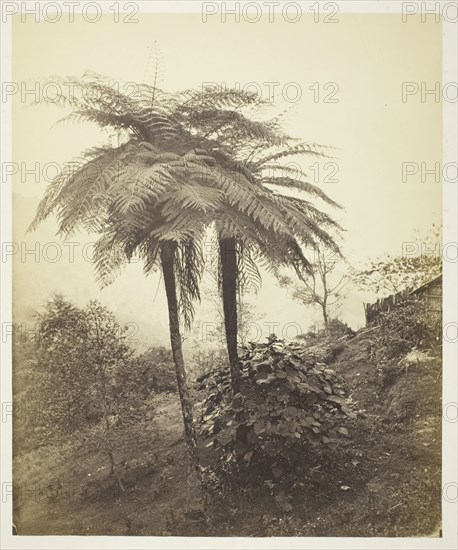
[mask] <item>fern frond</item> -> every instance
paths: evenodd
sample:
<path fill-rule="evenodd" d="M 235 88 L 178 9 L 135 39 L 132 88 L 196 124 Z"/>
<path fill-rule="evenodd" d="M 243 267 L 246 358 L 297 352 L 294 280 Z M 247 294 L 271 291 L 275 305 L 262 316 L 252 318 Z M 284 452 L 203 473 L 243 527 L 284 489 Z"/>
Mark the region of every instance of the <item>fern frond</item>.
<path fill-rule="evenodd" d="M 177 287 L 179 295 L 179 304 L 180 312 L 183 318 L 185 327 L 190 330 L 194 315 L 194 301 L 200 301 L 200 281 L 202 277 L 205 264 L 201 248 L 194 239 L 190 239 L 178 246 L 174 261 L 174 269 L 177 281 Z"/>
<path fill-rule="evenodd" d="M 253 256 L 253 246 L 252 246 L 238 242 L 238 253 L 237 257 L 238 265 L 237 267 L 238 271 L 238 283 L 241 291 L 250 292 L 256 292 L 261 288 L 262 278 L 256 262 Z"/>
<path fill-rule="evenodd" d="M 268 176 L 261 179 L 262 183 L 266 185 L 274 185 L 287 188 L 300 190 L 318 197 L 327 203 L 337 208 L 342 208 L 339 204 L 334 201 L 318 187 L 306 181 L 294 178 L 283 176 Z"/>
<path fill-rule="evenodd" d="M 253 169 L 257 171 L 264 165 L 269 162 L 283 158 L 300 155 L 325 158 L 332 158 L 324 151 L 333 149 L 327 146 L 323 146 L 315 143 L 309 143 L 301 143 L 294 146 L 290 146 L 280 151 L 273 152 L 260 158 L 253 163 Z"/>
<path fill-rule="evenodd" d="M 196 185 L 184 184 L 175 191 L 168 193 L 163 199 L 163 203 L 162 212 L 166 219 L 173 219 L 178 211 L 188 209 L 201 211 L 204 213 L 217 211 L 221 206 L 224 194 L 218 189 Z"/>
<path fill-rule="evenodd" d="M 127 262 L 125 253 L 122 244 L 118 239 L 116 235 L 112 233 L 108 233 L 101 236 L 94 246 L 94 267 L 96 275 L 96 281 L 100 283 L 102 288 L 111 284 L 119 273 L 121 269 Z"/>

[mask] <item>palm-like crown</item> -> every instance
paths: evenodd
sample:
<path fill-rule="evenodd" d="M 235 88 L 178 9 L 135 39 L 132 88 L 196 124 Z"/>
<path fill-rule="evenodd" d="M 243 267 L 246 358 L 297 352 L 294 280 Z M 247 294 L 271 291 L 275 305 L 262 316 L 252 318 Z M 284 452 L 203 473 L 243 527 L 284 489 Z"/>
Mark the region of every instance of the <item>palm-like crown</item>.
<path fill-rule="evenodd" d="M 268 106 L 255 94 L 233 90 L 191 90 L 171 95 L 153 86 L 139 84 L 131 94 L 121 93 L 119 83 L 91 73 L 73 85 L 69 93 L 60 97 L 61 103 L 71 107 L 72 111 L 64 120 L 89 121 L 101 127 L 122 131 L 125 139 L 122 145 L 92 148 L 71 164 L 52 182 L 40 204 L 31 230 L 52 213 L 57 215 L 60 235 L 67 236 L 79 228 L 101 234 L 95 249 L 95 262 L 98 279 L 105 284 L 110 282 L 117 270 L 136 253 L 143 259 L 146 273 L 155 268 L 159 251 L 172 243 L 176 251 L 174 259 L 181 309 L 187 326 L 192 321 L 192 302 L 199 297 L 199 283 L 203 270 L 202 243 L 210 228 L 216 231 L 217 240 L 232 238 L 236 244 L 240 286 L 258 285 L 260 280 L 258 264 L 275 269 L 282 265 L 292 265 L 300 275 L 311 267 L 302 250 L 313 246 L 318 241 L 338 252 L 337 245 L 328 230 L 339 227 L 328 214 L 318 209 L 309 201 L 279 193 L 277 188 L 300 190 L 335 206 L 334 202 L 317 187 L 307 181 L 306 175 L 281 163 L 286 158 L 298 155 L 327 156 L 323 148 L 313 144 L 300 143 L 283 133 L 278 119 L 264 121 L 254 120 L 251 114 Z"/>

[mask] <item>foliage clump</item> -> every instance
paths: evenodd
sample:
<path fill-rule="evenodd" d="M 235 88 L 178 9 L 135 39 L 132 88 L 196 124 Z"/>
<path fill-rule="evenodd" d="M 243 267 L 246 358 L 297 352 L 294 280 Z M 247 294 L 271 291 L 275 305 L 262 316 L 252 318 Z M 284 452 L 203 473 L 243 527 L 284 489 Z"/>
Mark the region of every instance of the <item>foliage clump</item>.
<path fill-rule="evenodd" d="M 344 425 L 346 418 L 354 416 L 351 405 L 334 371 L 325 364 L 304 359 L 304 348 L 296 344 L 289 344 L 271 337 L 267 343 L 251 344 L 245 348 L 240 360 L 242 376 L 242 389 L 234 396 L 231 389 L 229 368 L 217 369 L 199 378 L 199 389 L 209 392 L 203 404 L 202 435 L 209 440 L 208 446 L 213 447 L 218 455 L 215 469 L 223 473 L 247 470 L 266 479 L 277 479 L 297 475 L 298 470 L 307 463 L 307 452 L 313 447 L 322 446 L 336 448 L 340 438 L 349 434 Z"/>
<path fill-rule="evenodd" d="M 308 332 L 298 335 L 297 339 L 303 342 L 304 345 L 311 346 L 322 343 L 336 344 L 336 341 L 338 341 L 354 337 L 357 333 L 347 324 L 338 318 L 334 318 L 329 320 L 327 328 L 317 323 L 311 327 Z"/>
<path fill-rule="evenodd" d="M 328 324 L 327 335 L 331 336 L 334 338 L 340 338 L 346 336 L 354 337 L 356 333 L 351 328 L 348 324 L 337 318 L 335 318 L 330 320 Z"/>
<path fill-rule="evenodd" d="M 431 311 L 423 300 L 410 299 L 390 310 L 379 314 L 373 324 L 379 327 L 375 337 L 377 343 L 377 347 L 388 359 L 397 357 L 408 352 L 414 348 L 423 349 L 433 348 L 441 343 L 442 324 L 440 312 Z"/>
<path fill-rule="evenodd" d="M 160 393 L 163 392 L 177 392 L 176 375 L 173 360 L 172 351 L 163 346 L 149 347 L 149 349 L 138 357 L 138 362 L 141 375 L 142 389 L 143 394 L 148 395 L 152 392 Z"/>
<path fill-rule="evenodd" d="M 37 323 L 34 338 L 24 341 L 24 334 L 16 334 L 14 342 L 15 378 L 15 404 L 20 415 L 15 427 L 15 440 L 22 451 L 30 447 L 46 445 L 70 435 L 76 435 L 79 442 L 95 446 L 109 458 L 112 474 L 116 468 L 115 455 L 118 448 L 120 434 L 138 424 L 141 419 L 152 419 L 153 409 L 148 399 L 150 394 L 145 393 L 140 364 L 128 342 L 127 326 L 120 326 L 114 315 L 97 301 L 90 301 L 85 308 L 78 308 L 60 295 L 55 295 L 47 301 L 43 311 L 37 314 Z"/>

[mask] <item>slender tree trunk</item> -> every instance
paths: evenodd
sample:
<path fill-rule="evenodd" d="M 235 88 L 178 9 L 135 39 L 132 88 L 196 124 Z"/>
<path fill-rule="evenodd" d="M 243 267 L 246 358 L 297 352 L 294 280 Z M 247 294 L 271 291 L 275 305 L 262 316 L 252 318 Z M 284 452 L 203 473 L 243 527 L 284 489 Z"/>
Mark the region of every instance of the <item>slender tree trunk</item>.
<path fill-rule="evenodd" d="M 322 304 L 322 309 L 324 324 L 326 331 L 328 328 L 328 321 L 327 304 L 325 303 Z"/>
<path fill-rule="evenodd" d="M 326 274 L 327 273 L 326 268 L 326 264 L 325 257 L 323 253 L 319 252 L 318 257 L 318 268 L 320 275 L 321 280 L 323 289 L 323 298 L 321 303 L 323 315 L 324 324 L 326 332 L 328 329 L 328 312 L 327 303 L 329 295 L 328 290 Z"/>
<path fill-rule="evenodd" d="M 196 434 L 194 425 L 193 408 L 189 393 L 182 349 L 182 341 L 180 332 L 178 303 L 174 267 L 174 260 L 176 249 L 176 245 L 172 243 L 167 246 L 162 246 L 160 255 L 168 305 L 171 347 L 175 365 L 177 382 L 184 424 L 185 438 L 189 459 L 189 473 L 188 482 L 190 486 L 190 490 L 195 493 L 198 498 L 201 499 L 201 476 Z"/>
<path fill-rule="evenodd" d="M 238 327 L 237 316 L 237 267 L 236 244 L 235 238 L 220 239 L 220 255 L 222 282 L 223 304 L 227 347 L 230 365 L 232 386 L 234 393 L 240 392 L 241 384 L 241 374 L 237 348 L 238 339 L 237 334 Z"/>

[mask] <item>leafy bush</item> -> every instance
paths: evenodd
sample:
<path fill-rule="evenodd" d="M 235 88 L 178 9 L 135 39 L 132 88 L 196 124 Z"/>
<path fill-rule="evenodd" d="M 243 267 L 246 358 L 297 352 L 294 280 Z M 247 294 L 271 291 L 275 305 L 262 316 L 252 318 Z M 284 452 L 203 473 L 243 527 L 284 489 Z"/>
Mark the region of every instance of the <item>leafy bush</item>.
<path fill-rule="evenodd" d="M 227 368 L 212 371 L 198 379 L 200 390 L 205 389 L 209 392 L 203 404 L 202 434 L 218 454 L 216 469 L 223 473 L 246 470 L 265 479 L 275 479 L 297 475 L 297 469 L 304 465 L 307 451 L 313 446 L 329 446 L 335 449 L 341 436 L 349 434 L 343 425 L 346 416 L 354 416 L 350 403 L 336 377 L 335 372 L 324 364 L 304 360 L 304 347 L 271 338 L 267 344 L 252 344 L 245 348 L 241 360 L 242 379 L 243 383 L 241 391 L 234 396 L 231 389 L 230 374 Z"/>
<path fill-rule="evenodd" d="M 327 331 L 327 334 L 335 338 L 339 338 L 343 336 L 349 336 L 353 337 L 356 333 L 344 322 L 337 318 L 329 320 Z"/>
<path fill-rule="evenodd" d="M 427 306 L 422 300 L 413 300 L 405 302 L 389 311 L 380 313 L 374 323 L 380 327 L 376 337 L 378 347 L 388 359 L 402 355 L 409 351 L 414 347 L 425 348 L 440 344 L 441 334 L 442 329 L 441 324 L 440 314 L 429 311 Z"/>
<path fill-rule="evenodd" d="M 219 348 L 206 348 L 203 346 L 195 346 L 191 358 L 187 366 L 190 380 L 195 380 L 214 370 L 216 364 L 223 367 L 227 366 L 229 368 L 227 349 L 225 347 Z"/>
<path fill-rule="evenodd" d="M 109 458 L 111 469 L 115 468 L 115 453 L 120 431 L 135 425 L 147 416 L 152 414 L 151 405 L 141 391 L 144 386 L 140 376 L 141 370 L 132 348 L 128 345 L 126 335 L 127 327 L 121 327 L 112 313 L 96 301 L 92 301 L 82 310 L 58 295 L 54 295 L 47 303 L 43 311 L 37 315 L 38 322 L 35 338 L 23 342 L 19 333 L 13 342 L 14 359 L 14 400 L 18 413 L 14 428 L 15 446 L 17 451 L 26 452 L 30 447 L 49 444 L 60 440 L 64 436 L 77 433 L 77 440 L 95 446 Z"/>
<path fill-rule="evenodd" d="M 297 339 L 303 341 L 305 345 L 313 345 L 325 342 L 333 343 L 337 340 L 346 336 L 350 338 L 355 336 L 356 332 L 344 322 L 337 318 L 329 320 L 327 328 L 321 325 L 316 324 L 310 328 L 308 332 L 304 334 L 298 335 Z"/>
<path fill-rule="evenodd" d="M 171 350 L 161 346 L 152 347 L 138 357 L 139 370 L 141 379 L 143 384 L 143 391 L 147 393 L 156 392 L 176 392 L 177 390 L 175 369 Z"/>

